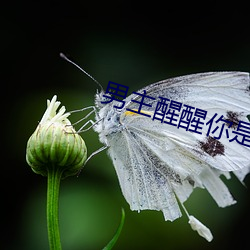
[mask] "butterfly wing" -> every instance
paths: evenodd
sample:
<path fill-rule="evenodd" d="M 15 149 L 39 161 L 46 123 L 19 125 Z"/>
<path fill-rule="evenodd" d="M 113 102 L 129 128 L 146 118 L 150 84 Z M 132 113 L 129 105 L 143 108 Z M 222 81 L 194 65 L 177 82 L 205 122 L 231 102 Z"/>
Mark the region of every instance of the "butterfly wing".
<path fill-rule="evenodd" d="M 113 161 L 118 176 L 122 191 L 132 210 L 140 210 L 147 209 L 162 210 L 166 220 L 174 220 L 181 215 L 176 196 L 182 203 L 188 198 L 194 187 L 199 186 L 208 190 L 219 206 L 224 207 L 235 202 L 226 186 L 220 179 L 221 171 L 235 171 L 237 177 L 242 180 L 249 171 L 250 165 L 248 157 L 250 148 L 228 140 L 225 136 L 221 137 L 220 144 L 207 141 L 206 131 L 201 134 L 195 133 L 157 121 L 153 121 L 152 118 L 124 110 L 119 122 L 126 128 L 118 133 L 113 133 L 108 136 L 109 147 L 109 153 Z M 207 119 L 211 118 L 215 113 L 226 116 L 229 111 L 238 115 L 236 119 L 248 122 L 246 117 L 250 112 L 249 80 L 247 73 L 233 72 L 213 73 L 198 74 L 175 78 L 163 81 L 150 85 L 138 92 L 146 90 L 148 95 L 156 99 L 160 96 L 186 104 L 196 108 L 207 110 Z M 134 93 L 126 99 L 126 108 L 132 110 L 138 110 L 138 103 L 141 97 Z M 156 106 L 155 101 L 148 99 L 148 103 L 153 107 L 143 106 L 143 110 L 152 115 Z M 223 147 L 223 152 L 215 149 L 218 145 Z M 213 147 L 214 151 L 206 150 Z"/>
<path fill-rule="evenodd" d="M 219 108 L 219 109 L 224 110 L 227 108 L 234 108 L 234 110 L 244 112 L 246 107 L 249 108 L 250 85 L 249 84 L 249 74 L 244 72 L 210 72 L 204 73 L 194 74 L 172 78 L 157 82 L 146 87 L 136 92 L 142 92 L 146 90 L 148 95 L 156 99 L 160 96 L 187 104 L 192 103 L 196 108 L 197 104 L 201 109 L 203 108 L 207 110 Z M 126 98 L 127 107 L 133 107 L 135 104 L 130 100 L 138 100 L 140 96 L 133 94 Z M 155 100 L 147 100 L 147 103 L 151 104 L 155 107 Z M 145 107 L 145 110 L 149 109 L 153 109 Z"/>
<path fill-rule="evenodd" d="M 249 77 L 248 73 L 236 72 L 214 72 L 184 76 L 162 81 L 151 85 L 145 88 L 148 96 L 155 98 L 155 100 L 148 99 L 147 103 L 152 107 L 146 106 L 142 108 L 152 116 L 156 108 L 157 98 L 162 96 L 170 100 L 174 100 L 187 105 L 207 111 L 206 122 L 210 120 L 215 114 L 218 114 L 217 118 L 223 115 L 224 119 L 230 121 L 234 124 L 229 128 L 225 125 L 225 129 L 231 138 L 235 136 L 233 132 L 240 121 L 248 123 L 247 115 L 250 113 L 250 102 Z M 240 144 L 235 141 L 229 142 L 229 138 L 221 137 L 218 143 L 210 139 L 208 140 L 208 126 L 203 126 L 202 134 L 194 133 L 186 131 L 188 137 L 193 138 L 188 142 L 186 137 L 180 136 L 182 128 L 176 128 L 173 130 L 171 125 L 165 124 L 164 128 L 162 128 L 162 132 L 167 133 L 168 136 L 178 141 L 181 146 L 185 147 L 199 154 L 200 157 L 214 167 L 223 171 L 231 171 L 243 169 L 245 166 L 249 166 L 249 157 L 248 159 L 249 148 Z M 138 109 L 138 103 L 131 100 L 138 101 L 141 97 L 133 93 L 128 99 L 126 108 L 133 110 Z M 121 123 L 126 124 L 126 126 L 134 126 L 133 122 L 137 119 L 137 116 L 125 115 L 129 112 L 125 112 L 121 119 Z M 147 124 L 148 127 L 154 126 L 158 121 L 153 121 L 148 117 Z M 210 130 L 211 133 L 218 126 L 214 123 Z M 220 129 L 217 129 L 217 136 Z M 210 149 L 210 147 L 214 147 L 214 150 Z M 143 92 L 143 89 L 137 92 Z"/>
<path fill-rule="evenodd" d="M 178 176 L 172 176 L 172 175 L 176 174 L 169 169 L 163 167 L 163 171 L 167 173 L 164 177 L 159 171 L 161 163 L 149 150 L 145 151 L 146 144 L 130 131 L 126 130 L 121 133 L 112 135 L 109 141 L 110 147 L 108 151 L 115 167 L 123 194 L 130 206 L 131 210 L 136 210 L 138 211 L 147 209 L 156 210 L 161 210 L 164 212 L 165 218 L 171 221 L 181 216 L 178 204 L 170 183 L 170 176 L 178 181 Z"/>

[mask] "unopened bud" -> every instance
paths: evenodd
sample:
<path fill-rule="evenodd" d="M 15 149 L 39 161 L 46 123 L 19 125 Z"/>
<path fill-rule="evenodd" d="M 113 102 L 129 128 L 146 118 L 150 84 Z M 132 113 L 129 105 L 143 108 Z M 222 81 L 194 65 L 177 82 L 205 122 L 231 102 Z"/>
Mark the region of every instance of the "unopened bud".
<path fill-rule="evenodd" d="M 47 176 L 49 168 L 59 168 L 59 170 L 63 172 L 61 177 L 65 177 L 77 174 L 83 165 L 87 157 L 87 151 L 85 143 L 79 134 L 77 134 L 67 117 L 71 114 L 69 113 L 65 113 L 66 109 L 63 105 L 57 113 L 56 112 L 61 102 L 56 101 L 57 96 L 54 96 L 51 101 L 47 100 L 47 109 L 44 114 L 41 121 L 34 132 L 28 140 L 27 147 L 26 158 L 27 162 L 35 173 Z"/>

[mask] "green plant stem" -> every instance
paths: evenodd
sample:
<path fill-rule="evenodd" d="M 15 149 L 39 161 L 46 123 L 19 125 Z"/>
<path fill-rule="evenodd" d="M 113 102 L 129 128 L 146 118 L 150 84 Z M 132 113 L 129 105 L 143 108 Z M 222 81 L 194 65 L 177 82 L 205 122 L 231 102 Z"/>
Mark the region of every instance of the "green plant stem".
<path fill-rule="evenodd" d="M 125 219 L 125 212 L 123 208 L 122 209 L 122 215 L 121 219 L 120 224 L 115 234 L 111 240 L 102 250 L 111 250 L 117 241 L 119 237 L 123 227 Z"/>
<path fill-rule="evenodd" d="M 59 194 L 60 182 L 62 174 L 62 170 L 58 167 L 49 167 L 48 169 L 47 196 L 47 220 L 48 238 L 49 242 L 50 250 L 61 250 L 60 232 L 59 229 L 59 210 L 58 212 L 59 204 Z"/>

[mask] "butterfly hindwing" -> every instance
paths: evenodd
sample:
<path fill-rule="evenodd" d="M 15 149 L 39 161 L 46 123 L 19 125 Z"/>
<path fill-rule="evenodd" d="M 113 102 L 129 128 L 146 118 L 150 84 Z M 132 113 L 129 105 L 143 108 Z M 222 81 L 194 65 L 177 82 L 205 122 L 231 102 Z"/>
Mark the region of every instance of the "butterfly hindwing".
<path fill-rule="evenodd" d="M 171 186 L 170 179 L 174 177 L 167 175 L 162 175 L 160 168 L 160 163 L 153 151 L 148 150 L 144 150 L 146 146 L 143 141 L 139 138 L 134 137 L 132 131 L 124 131 L 123 134 L 118 136 L 114 135 L 110 141 L 109 154 L 115 167 L 119 180 L 123 194 L 130 206 L 132 210 L 136 210 L 138 211 L 147 209 L 156 210 L 162 210 L 166 219 L 172 221 L 181 216 L 181 214 L 174 192 Z M 164 172 L 171 171 L 166 168 L 164 168 Z M 171 176 L 175 173 L 172 171 Z M 176 175 L 174 178 L 179 179 Z M 112 146 L 116 145 L 116 147 Z"/>

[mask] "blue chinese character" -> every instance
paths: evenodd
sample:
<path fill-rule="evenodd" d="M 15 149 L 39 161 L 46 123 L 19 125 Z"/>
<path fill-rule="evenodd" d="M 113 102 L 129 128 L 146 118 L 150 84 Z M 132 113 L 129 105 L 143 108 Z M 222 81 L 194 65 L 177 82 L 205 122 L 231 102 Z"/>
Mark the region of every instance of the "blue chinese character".
<path fill-rule="evenodd" d="M 193 113 L 191 110 L 191 109 L 195 109 L 196 108 L 185 104 L 183 106 L 187 107 L 185 108 L 187 109 L 183 109 L 181 115 L 177 128 L 182 127 L 180 128 L 185 128 L 187 132 L 190 123 L 191 121 L 191 120 Z M 180 125 L 183 124 L 185 125 Z"/>
<path fill-rule="evenodd" d="M 223 115 L 221 115 L 221 117 L 217 120 L 215 121 L 216 125 L 219 121 L 223 121 L 225 123 L 223 123 L 219 133 L 219 136 L 214 136 L 213 138 L 218 140 L 219 139 L 220 139 L 226 123 L 229 123 L 228 127 L 229 129 L 233 124 L 233 122 L 231 121 L 229 121 L 221 118 L 223 118 Z M 218 115 L 217 114 L 216 112 L 215 115 L 205 124 L 208 125 L 209 123 L 209 128 L 207 134 L 207 136 L 209 136 L 211 129 L 214 118 Z M 213 134 L 218 130 L 219 126 L 217 126 L 211 133 Z M 228 129 L 226 129 L 226 134 L 228 139 L 229 137 Z"/>
<path fill-rule="evenodd" d="M 175 126 L 177 126 L 177 124 L 173 123 L 177 121 L 178 120 L 173 117 L 179 117 L 179 114 L 174 113 L 177 112 L 175 111 L 180 112 L 182 105 L 182 103 L 175 101 L 171 100 L 168 111 L 166 113 L 165 119 L 170 121 L 164 121 L 164 123 Z"/>
<path fill-rule="evenodd" d="M 156 108 L 154 112 L 154 114 L 152 120 L 160 120 L 161 122 L 162 123 L 165 117 L 168 106 L 168 103 L 167 105 L 166 101 L 170 101 L 169 99 L 159 96 L 160 99 L 161 100 L 157 102 Z"/>
<path fill-rule="evenodd" d="M 107 101 L 100 102 L 103 103 L 109 103 L 115 100 L 122 103 L 122 105 L 120 106 L 113 106 L 116 108 L 121 109 L 124 107 L 125 103 L 126 102 L 122 100 L 125 98 L 126 98 L 128 90 L 129 87 L 113 82 L 109 81 L 108 84 L 107 88 L 105 93 L 109 95 L 102 95 L 108 99 Z"/>
<path fill-rule="evenodd" d="M 201 119 L 205 120 L 207 113 L 207 111 L 200 109 L 196 108 L 194 115 L 194 116 L 191 122 L 190 127 L 194 127 L 194 129 L 189 129 L 189 131 L 194 132 L 200 134 L 202 134 L 202 132 L 198 132 L 197 130 L 202 128 L 203 127 L 199 126 L 200 124 L 203 125 L 204 123 L 205 122 L 201 122 L 200 119 Z"/>
<path fill-rule="evenodd" d="M 152 105 L 145 103 L 144 104 L 144 99 L 147 98 L 152 99 L 150 100 L 155 100 L 155 98 L 146 95 L 146 89 L 145 91 L 144 89 L 143 94 L 135 92 L 132 93 L 134 93 L 140 96 L 141 96 L 141 100 L 139 101 L 132 99 L 131 101 L 139 104 L 139 106 L 138 110 L 132 109 L 134 110 L 130 109 L 127 108 L 128 111 L 143 115 L 149 117 L 151 117 L 151 115 L 150 115 L 145 112 L 141 112 L 142 106 L 152 107 Z"/>
<path fill-rule="evenodd" d="M 250 147 L 250 123 L 245 122 L 241 121 L 240 120 L 236 131 L 233 131 L 231 132 L 237 135 L 232 139 L 229 140 L 229 142 L 236 140 L 239 144 L 249 147 Z M 242 136 L 242 141 L 238 140 L 238 135 Z"/>

